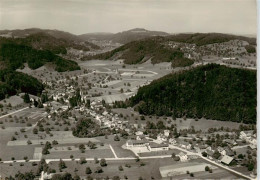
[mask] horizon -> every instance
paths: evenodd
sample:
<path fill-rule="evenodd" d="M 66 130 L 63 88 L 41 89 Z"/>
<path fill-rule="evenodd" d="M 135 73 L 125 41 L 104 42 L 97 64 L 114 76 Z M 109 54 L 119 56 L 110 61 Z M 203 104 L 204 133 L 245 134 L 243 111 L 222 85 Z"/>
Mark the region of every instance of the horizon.
<path fill-rule="evenodd" d="M 59 31 L 72 34 L 78 36 L 88 34 L 109 34 L 113 35 L 119 33 L 130 31 L 134 29 L 144 29 L 148 31 L 157 31 L 159 30 L 154 30 L 142 28 L 133 28 L 126 30 L 125 30 L 118 32 L 89 32 L 81 34 L 75 34 L 71 32 L 65 30 L 59 29 L 47 29 L 35 27 L 30 27 L 32 28 L 18 29 L 0 29 L 0 31 L 14 31 L 19 30 L 23 31 L 24 30 L 35 29 L 46 30 L 55 31 Z M 231 33 L 213 32 L 179 32 L 173 33 L 165 31 L 159 31 L 162 32 L 170 34 L 168 35 L 185 34 L 194 34 L 198 33 L 205 34 L 212 34 L 214 33 L 225 34 L 239 36 L 244 36 L 252 38 L 256 38 L 257 36 L 257 34 L 239 34 Z"/>
<path fill-rule="evenodd" d="M 171 34 L 186 33 L 219 33 L 239 35 L 244 35 L 257 36 L 257 20 L 256 1 L 252 0 L 228 0 L 230 1 L 222 0 L 198 0 L 194 1 L 188 0 L 183 1 L 177 0 L 163 0 L 159 2 L 154 0 L 133 0 L 125 2 L 114 0 L 109 1 L 101 0 L 96 1 L 92 0 L 85 1 L 81 0 L 72 1 L 70 0 L 58 0 L 54 1 L 48 0 L 18 0 L 9 1 L 6 0 L 1 1 L 0 13 L 1 29 L 4 30 L 27 29 L 35 27 L 41 29 L 59 30 L 78 35 L 89 33 L 117 33 L 140 27 L 152 31 L 163 31 Z"/>

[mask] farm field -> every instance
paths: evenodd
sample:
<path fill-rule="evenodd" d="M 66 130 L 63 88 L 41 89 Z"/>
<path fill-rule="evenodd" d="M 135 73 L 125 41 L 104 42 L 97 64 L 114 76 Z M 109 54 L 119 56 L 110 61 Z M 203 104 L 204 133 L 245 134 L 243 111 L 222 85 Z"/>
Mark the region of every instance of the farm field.
<path fill-rule="evenodd" d="M 193 126 L 195 130 L 199 130 L 206 131 L 210 128 L 219 128 L 223 127 L 233 129 L 238 129 L 240 125 L 240 123 L 233 122 L 227 121 L 221 121 L 205 119 L 203 118 L 196 121 L 193 119 L 188 118 L 185 120 L 182 118 L 177 118 L 173 121 L 171 117 L 166 117 L 148 116 L 144 116 L 146 120 L 140 120 L 140 114 L 132 109 L 133 108 L 122 109 L 124 108 L 115 108 L 117 109 L 112 109 L 113 112 L 120 114 L 124 117 L 124 119 L 132 123 L 142 124 L 146 124 L 147 121 L 153 122 L 155 123 L 161 120 L 167 123 L 169 120 L 170 124 L 168 125 L 175 124 L 178 130 L 187 129 L 191 128 Z"/>

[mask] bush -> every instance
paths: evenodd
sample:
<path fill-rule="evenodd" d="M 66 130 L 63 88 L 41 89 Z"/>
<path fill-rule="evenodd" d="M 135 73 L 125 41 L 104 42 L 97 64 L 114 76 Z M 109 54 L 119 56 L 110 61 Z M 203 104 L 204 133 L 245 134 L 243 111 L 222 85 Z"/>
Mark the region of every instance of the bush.
<path fill-rule="evenodd" d="M 100 162 L 100 166 L 102 167 L 107 166 L 106 160 L 105 159 L 101 159 Z"/>
<path fill-rule="evenodd" d="M 86 172 L 85 170 L 86 174 L 91 174 L 92 172 L 90 167 L 86 167 Z"/>
<path fill-rule="evenodd" d="M 101 167 L 97 167 L 95 173 L 102 173 L 103 171 Z"/>
<path fill-rule="evenodd" d="M 119 171 L 123 171 L 124 170 L 122 166 L 121 165 L 118 167 Z"/>
<path fill-rule="evenodd" d="M 205 168 L 205 171 L 209 171 L 210 169 L 207 165 Z"/>

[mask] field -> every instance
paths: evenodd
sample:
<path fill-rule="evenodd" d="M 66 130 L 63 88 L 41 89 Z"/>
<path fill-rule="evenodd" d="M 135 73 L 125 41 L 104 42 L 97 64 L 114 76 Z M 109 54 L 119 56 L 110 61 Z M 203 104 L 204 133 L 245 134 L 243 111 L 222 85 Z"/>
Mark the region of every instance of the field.
<path fill-rule="evenodd" d="M 176 162 L 172 159 L 168 158 L 161 158 L 157 159 L 151 159 L 141 160 L 139 163 L 134 160 L 117 160 L 107 161 L 107 166 L 102 167 L 103 173 L 95 173 L 96 168 L 100 167 L 99 163 L 95 163 L 93 160 L 81 165 L 78 161 L 64 161 L 67 167 L 61 171 L 64 172 L 70 172 L 72 175 L 77 174 L 83 178 L 90 176 L 96 178 L 103 178 L 107 177 L 112 178 L 115 176 L 119 176 L 122 180 L 126 176 L 131 180 L 135 180 L 141 177 L 147 179 L 152 179 L 150 178 L 158 179 L 162 179 L 160 174 L 159 167 L 166 166 L 186 167 L 188 163 Z M 224 170 L 218 168 L 214 168 L 213 173 L 205 172 L 197 172 L 193 173 L 195 178 L 204 179 L 218 178 L 237 179 L 238 177 Z M 5 175 L 9 174 L 13 175 L 18 172 L 18 168 L 21 172 L 25 172 L 29 170 L 36 171 L 36 168 L 31 165 L 31 163 L 22 163 L 25 165 L 20 167 L 20 163 L 13 163 L 12 171 L 8 171 Z M 200 159 L 195 160 L 191 160 L 188 166 L 190 166 L 193 164 L 203 164 L 207 163 Z M 58 162 L 50 162 L 49 167 L 56 170 L 59 174 Z M 177 176 L 173 176 L 173 179 L 185 179 L 189 178 L 191 177 L 187 174 Z M 0 168 L 7 171 L 10 166 L 9 164 L 0 164 Z M 89 175 L 85 174 L 86 167 L 90 167 L 93 172 Z M 119 166 L 123 166 L 123 171 L 119 171 Z M 189 171 L 192 172 L 192 167 Z M 127 163 L 128 167 L 125 166 Z M 143 163 L 143 166 L 140 165 Z"/>
<path fill-rule="evenodd" d="M 167 151 L 148 152 L 140 153 L 137 154 L 141 157 L 156 156 L 173 155 L 171 154 L 175 153 L 177 156 L 177 154 L 181 152 L 182 151 L 180 151 L 176 149 L 171 149 Z"/>
<path fill-rule="evenodd" d="M 140 120 L 140 114 L 137 112 L 132 109 L 134 108 L 121 109 L 123 108 L 115 108 L 117 109 L 112 109 L 113 112 L 120 114 L 122 114 L 124 120 L 126 120 L 132 123 L 140 124 L 144 124 L 148 121 L 156 123 L 160 120 L 164 122 L 168 125 L 170 126 L 171 124 L 176 125 L 176 126 L 178 130 L 187 129 L 191 128 L 193 126 L 195 130 L 199 130 L 206 131 L 210 128 L 219 128 L 223 127 L 233 129 L 238 129 L 240 124 L 240 123 L 233 122 L 227 121 L 221 121 L 205 119 L 203 118 L 196 121 L 193 119 L 188 118 L 185 120 L 182 118 L 175 118 L 177 119 L 173 121 L 171 117 L 165 117 L 149 116 L 145 116 L 145 120 Z"/>

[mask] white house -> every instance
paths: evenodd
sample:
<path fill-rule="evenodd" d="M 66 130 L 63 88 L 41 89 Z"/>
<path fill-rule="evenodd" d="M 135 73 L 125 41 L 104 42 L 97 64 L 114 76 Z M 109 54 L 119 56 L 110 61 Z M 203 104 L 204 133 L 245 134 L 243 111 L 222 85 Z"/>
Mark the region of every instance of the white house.
<path fill-rule="evenodd" d="M 170 131 L 168 130 L 164 130 L 164 136 L 169 137 Z"/>
<path fill-rule="evenodd" d="M 188 158 L 187 154 L 185 154 L 182 152 L 181 152 L 177 155 L 175 156 L 177 156 L 181 159 L 179 160 L 183 162 L 188 160 Z"/>

